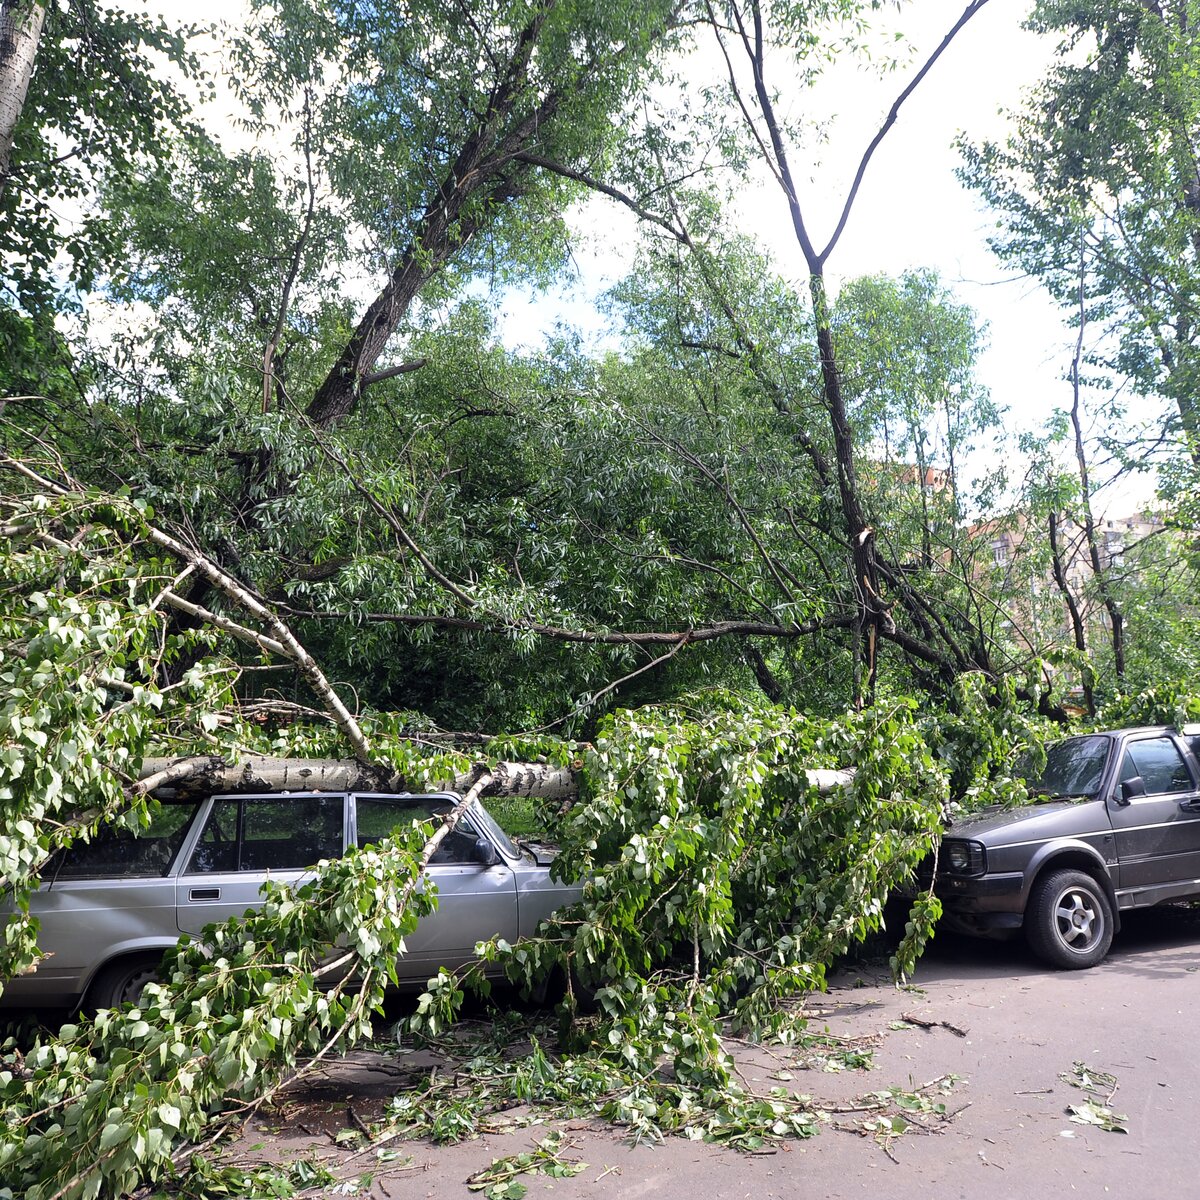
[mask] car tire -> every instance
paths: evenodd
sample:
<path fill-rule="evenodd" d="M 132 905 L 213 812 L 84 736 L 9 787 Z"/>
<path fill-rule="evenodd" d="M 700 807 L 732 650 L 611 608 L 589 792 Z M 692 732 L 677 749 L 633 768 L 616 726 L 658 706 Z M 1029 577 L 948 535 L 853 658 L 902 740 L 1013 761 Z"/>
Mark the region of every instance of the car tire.
<path fill-rule="evenodd" d="M 1114 926 L 1112 906 L 1103 886 L 1092 876 L 1080 870 L 1058 870 L 1042 877 L 1034 887 L 1026 910 L 1024 922 L 1027 940 L 1035 955 L 1051 965 L 1066 969 L 1087 969 L 1102 961 L 1111 946 Z"/>
<path fill-rule="evenodd" d="M 114 1008 L 138 1002 L 146 986 L 161 979 L 160 970 L 162 953 L 121 959 L 108 964 L 99 971 L 88 988 L 84 1005 L 85 1010 L 93 1013 L 105 1008 Z"/>

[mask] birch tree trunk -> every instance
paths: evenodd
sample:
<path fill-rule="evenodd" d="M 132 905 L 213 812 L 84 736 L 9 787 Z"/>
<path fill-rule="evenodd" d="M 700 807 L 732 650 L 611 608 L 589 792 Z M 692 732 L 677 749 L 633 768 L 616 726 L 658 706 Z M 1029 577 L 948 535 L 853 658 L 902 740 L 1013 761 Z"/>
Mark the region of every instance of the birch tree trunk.
<path fill-rule="evenodd" d="M 378 766 L 368 766 L 355 759 L 287 759 L 245 754 L 230 765 L 218 756 L 204 756 L 185 777 L 170 781 L 180 795 L 206 796 L 211 794 L 301 791 L 338 792 L 349 791 L 394 793 L 411 790 L 464 792 L 472 786 L 478 770 L 425 786 Z M 493 767 L 486 794 L 504 796 L 534 796 L 553 801 L 573 800 L 579 789 L 574 771 L 541 763 L 500 763 Z M 142 763 L 141 778 L 146 781 L 176 767 L 181 759 L 147 758 Z"/>
<path fill-rule="evenodd" d="M 140 778 L 152 788 L 165 781 L 183 796 L 205 796 L 214 794 L 301 791 L 339 792 L 354 791 L 400 792 L 441 790 L 465 794 L 481 778 L 479 766 L 456 777 L 426 785 L 352 759 L 307 760 L 245 755 L 230 765 L 218 756 L 202 756 L 193 760 L 148 758 L 143 761 Z M 567 804 L 578 797 L 579 779 L 575 769 L 542 763 L 501 762 L 488 769 L 489 779 L 482 796 L 533 797 Z M 811 785 L 824 794 L 850 782 L 852 771 L 812 768 L 806 772 Z"/>
<path fill-rule="evenodd" d="M 4 193 L 11 170 L 11 161 L 14 130 L 23 109 L 40 39 L 46 11 L 43 0 L 4 0 L 0 7 L 0 195 Z"/>

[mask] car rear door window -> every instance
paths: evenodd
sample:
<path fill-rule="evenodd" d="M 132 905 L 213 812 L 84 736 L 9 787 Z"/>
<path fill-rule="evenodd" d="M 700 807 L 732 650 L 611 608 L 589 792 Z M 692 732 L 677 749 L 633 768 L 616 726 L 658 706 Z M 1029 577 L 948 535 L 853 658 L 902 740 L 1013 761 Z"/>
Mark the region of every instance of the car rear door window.
<path fill-rule="evenodd" d="M 113 826 L 102 827 L 88 842 L 78 841 L 54 860 L 42 877 L 57 880 L 114 877 L 157 877 L 165 875 L 181 846 L 198 806 L 197 801 L 185 802 L 163 802 L 145 829 L 131 829 Z"/>
<path fill-rule="evenodd" d="M 189 862 L 188 873 L 253 872 L 310 868 L 322 859 L 341 856 L 344 797 L 339 795 L 221 798 L 215 801 Z"/>
<path fill-rule="evenodd" d="M 439 821 L 454 806 L 450 800 L 439 797 L 376 797 L 358 796 L 356 800 L 357 820 L 357 842 L 360 847 L 376 843 L 390 835 L 394 827 L 400 824 L 407 826 L 417 819 Z M 454 828 L 441 842 L 430 860 L 432 864 L 476 864 L 475 846 L 480 834 L 465 813 Z"/>
<path fill-rule="evenodd" d="M 1142 779 L 1147 795 L 1161 795 L 1192 790 L 1193 783 L 1185 761 L 1171 738 L 1163 737 L 1133 742 L 1127 747 L 1120 775 L 1121 783 L 1137 777 Z"/>

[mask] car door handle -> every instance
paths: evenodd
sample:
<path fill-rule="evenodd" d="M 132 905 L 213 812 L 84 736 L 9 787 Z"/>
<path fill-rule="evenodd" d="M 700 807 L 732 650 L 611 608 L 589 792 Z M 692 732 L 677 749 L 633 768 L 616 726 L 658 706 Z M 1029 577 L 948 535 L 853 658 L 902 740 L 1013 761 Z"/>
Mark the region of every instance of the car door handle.
<path fill-rule="evenodd" d="M 221 891 L 220 887 L 194 887 L 189 890 L 188 897 L 190 901 L 214 901 L 220 899 Z"/>

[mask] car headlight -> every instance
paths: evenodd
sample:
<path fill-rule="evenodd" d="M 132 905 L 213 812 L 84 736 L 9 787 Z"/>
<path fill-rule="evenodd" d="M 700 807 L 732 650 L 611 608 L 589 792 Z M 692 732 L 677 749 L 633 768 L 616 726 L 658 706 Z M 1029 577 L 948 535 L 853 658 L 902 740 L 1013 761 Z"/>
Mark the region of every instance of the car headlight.
<path fill-rule="evenodd" d="M 945 839 L 942 844 L 941 862 L 946 872 L 962 875 L 983 875 L 987 868 L 986 850 L 981 842 L 957 839 Z"/>

